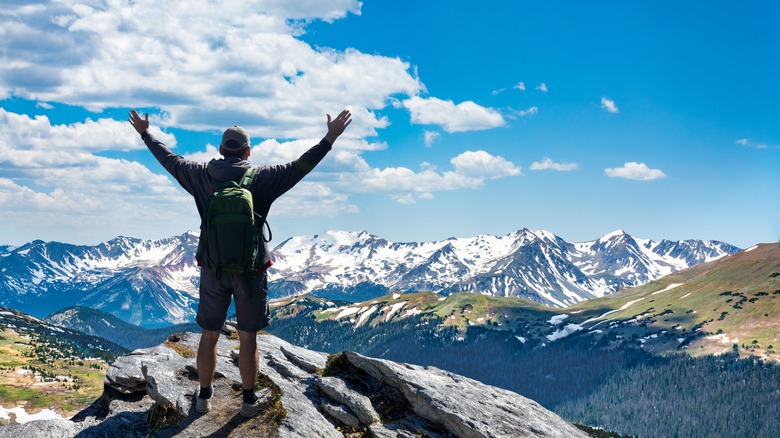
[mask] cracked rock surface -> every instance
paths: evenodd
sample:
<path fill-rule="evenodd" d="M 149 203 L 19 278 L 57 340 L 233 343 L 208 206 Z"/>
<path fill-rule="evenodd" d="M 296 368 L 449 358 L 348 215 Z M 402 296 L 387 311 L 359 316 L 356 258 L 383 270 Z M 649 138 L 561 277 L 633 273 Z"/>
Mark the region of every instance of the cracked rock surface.
<path fill-rule="evenodd" d="M 192 404 L 192 396 L 198 385 L 194 356 L 200 336 L 195 333 L 182 333 L 173 336 L 165 343 L 153 348 L 137 350 L 116 360 L 107 371 L 104 394 L 89 407 L 69 420 L 42 420 L 0 428 L 0 437 L 22 438 L 47 436 L 70 437 L 180 437 L 215 436 L 343 437 L 346 433 L 359 432 L 371 437 L 585 437 L 589 436 L 533 401 L 512 392 L 431 367 L 423 367 L 370 358 L 348 351 L 328 358 L 327 354 L 297 347 L 271 335 L 258 335 L 261 380 L 275 386 L 283 413 L 272 423 L 263 414 L 251 419 L 240 417 L 241 381 L 237 365 L 238 341 L 222 336 L 219 341 L 211 412 L 198 414 Z M 166 421 L 155 422 L 156 417 Z"/>

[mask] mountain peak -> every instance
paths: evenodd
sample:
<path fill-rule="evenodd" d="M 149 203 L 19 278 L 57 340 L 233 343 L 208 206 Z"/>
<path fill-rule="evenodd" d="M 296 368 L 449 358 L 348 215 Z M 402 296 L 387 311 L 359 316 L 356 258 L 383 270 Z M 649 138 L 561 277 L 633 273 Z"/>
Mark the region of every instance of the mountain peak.
<path fill-rule="evenodd" d="M 548 231 L 544 230 L 536 230 L 531 232 L 533 233 L 533 234 L 543 240 L 555 241 L 558 237 L 554 234 Z"/>
<path fill-rule="evenodd" d="M 624 230 L 620 229 L 618 229 L 601 237 L 599 240 L 607 240 L 620 237 L 629 236 Z"/>

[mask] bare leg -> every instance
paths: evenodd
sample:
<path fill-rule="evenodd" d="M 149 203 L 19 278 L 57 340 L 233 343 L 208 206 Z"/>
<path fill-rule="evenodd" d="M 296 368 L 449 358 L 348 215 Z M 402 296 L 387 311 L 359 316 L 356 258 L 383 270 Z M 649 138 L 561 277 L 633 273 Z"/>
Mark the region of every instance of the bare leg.
<path fill-rule="evenodd" d="M 257 345 L 257 332 L 249 332 L 238 330 L 239 339 L 240 343 L 238 364 L 240 373 L 242 380 L 242 389 L 254 389 L 258 372 L 258 361 L 259 361 Z"/>
<path fill-rule="evenodd" d="M 201 388 L 208 388 L 212 383 L 213 378 L 216 365 L 217 355 L 217 343 L 220 335 L 220 331 L 203 330 L 199 344 L 196 364 Z"/>

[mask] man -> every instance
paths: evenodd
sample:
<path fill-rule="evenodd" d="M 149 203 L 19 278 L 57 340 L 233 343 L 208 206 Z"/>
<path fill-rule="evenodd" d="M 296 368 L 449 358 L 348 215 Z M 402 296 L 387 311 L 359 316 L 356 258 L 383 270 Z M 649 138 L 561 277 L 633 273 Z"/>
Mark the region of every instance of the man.
<path fill-rule="evenodd" d="M 194 396 L 197 412 L 208 413 L 213 392 L 212 382 L 216 365 L 217 343 L 226 318 L 232 295 L 235 302 L 238 334 L 240 343 L 238 364 L 242 382 L 243 393 L 242 416 L 253 417 L 259 413 L 265 401 L 258 398 L 254 391 L 258 368 L 257 331 L 269 325 L 269 309 L 267 299 L 267 278 L 265 269 L 271 264 L 268 255 L 258 272 L 245 274 L 216 273 L 209 269 L 205 230 L 202 225 L 196 257 L 201 270 L 198 307 L 196 320 L 202 330 L 196 362 L 200 385 Z M 247 131 L 237 125 L 224 131 L 219 151 L 223 158 L 204 163 L 189 161 L 174 153 L 149 133 L 148 113 L 142 119 L 133 108 L 129 121 L 158 161 L 194 199 L 199 213 L 203 217 L 209 199 L 213 194 L 212 179 L 221 182 L 240 179 L 249 167 L 250 143 Z M 337 139 L 351 122 L 351 113 L 345 109 L 334 119 L 327 115 L 327 133 L 323 139 L 296 160 L 286 164 L 259 167 L 249 188 L 252 194 L 254 209 L 262 218 L 267 218 L 272 203 L 296 184 L 322 160 Z"/>

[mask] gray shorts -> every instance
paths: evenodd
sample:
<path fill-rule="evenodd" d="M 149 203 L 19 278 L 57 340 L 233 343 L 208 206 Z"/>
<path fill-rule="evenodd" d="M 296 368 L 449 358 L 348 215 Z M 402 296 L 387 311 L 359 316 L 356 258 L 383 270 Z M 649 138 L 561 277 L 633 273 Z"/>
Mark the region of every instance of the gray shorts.
<path fill-rule="evenodd" d="M 237 327 L 241 331 L 256 332 L 270 325 L 270 314 L 268 304 L 267 281 L 267 275 L 265 271 L 258 274 L 222 274 L 218 280 L 216 273 L 205 267 L 201 267 L 200 286 L 200 297 L 198 305 L 196 321 L 201 328 L 205 330 L 217 331 L 222 330 L 225 321 L 232 296 L 235 302 Z"/>

